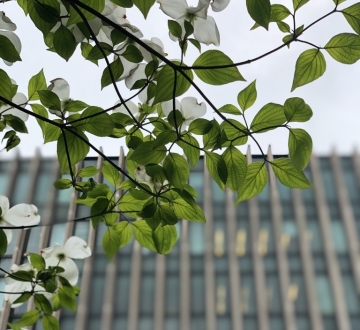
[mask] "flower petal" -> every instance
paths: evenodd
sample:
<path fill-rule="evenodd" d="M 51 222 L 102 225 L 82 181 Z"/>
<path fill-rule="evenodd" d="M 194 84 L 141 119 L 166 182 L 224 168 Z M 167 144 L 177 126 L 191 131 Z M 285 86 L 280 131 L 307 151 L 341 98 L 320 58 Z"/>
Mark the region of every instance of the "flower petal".
<path fill-rule="evenodd" d="M 203 101 L 200 105 L 195 97 L 186 97 L 182 99 L 181 104 L 181 111 L 185 120 L 191 120 L 191 121 L 195 119 L 203 116 L 206 112 L 206 105 Z"/>
<path fill-rule="evenodd" d="M 101 14 L 104 16 L 107 16 L 113 13 L 114 11 L 118 6 L 114 4 L 114 3 L 109 0 L 105 0 L 105 6 Z"/>
<path fill-rule="evenodd" d="M 58 266 L 63 268 L 64 272 L 58 274 L 61 276 L 67 279 L 71 285 L 76 285 L 78 280 L 79 272 L 77 267 L 75 263 L 72 259 L 68 258 L 64 258 L 64 259 L 60 261 L 57 257 L 52 257 L 45 259 L 47 269 L 50 266 L 54 267 Z"/>
<path fill-rule="evenodd" d="M 163 112 L 166 117 L 170 114 L 171 111 L 173 111 L 173 100 L 171 100 L 161 103 L 161 107 Z M 175 100 L 175 106 L 177 110 L 181 111 L 181 106 L 180 102 L 176 99 Z"/>
<path fill-rule="evenodd" d="M 8 212 L 9 208 L 9 200 L 6 196 L 0 195 L 0 206 L 2 211 L 0 217 L 0 218 Z"/>
<path fill-rule="evenodd" d="M 198 5 L 197 7 L 191 7 L 187 8 L 187 12 L 203 19 L 206 19 L 207 17 L 207 13 L 210 1 L 208 0 L 199 0 Z"/>
<path fill-rule="evenodd" d="M 33 205 L 27 204 L 18 204 L 9 209 L 9 210 L 3 217 L 4 220 L 8 222 L 14 226 L 28 226 L 37 225 L 40 221 L 40 217 L 37 213 L 37 207 Z"/>
<path fill-rule="evenodd" d="M 126 18 L 126 9 L 122 7 L 118 6 L 117 7 L 108 17 L 111 20 L 115 23 L 119 25 L 130 24 L 130 23 Z"/>
<path fill-rule="evenodd" d="M 152 38 L 151 40 L 143 39 L 142 40 L 143 42 L 152 48 L 157 52 L 164 56 L 168 55 L 164 52 L 164 47 L 160 39 L 156 38 Z M 144 59 L 147 63 L 151 61 L 152 61 L 152 54 L 144 48 L 140 46 L 138 47 L 144 58 Z"/>
<path fill-rule="evenodd" d="M 7 240 L 7 244 L 9 245 L 11 241 L 13 236 L 12 231 L 13 230 L 7 229 L 3 229 L 4 232 L 6 236 Z"/>
<path fill-rule="evenodd" d="M 131 73 L 126 79 L 125 77 L 125 84 L 128 89 L 131 89 L 135 83 L 137 81 L 141 79 L 146 79 L 145 70 L 146 64 L 144 63 L 140 63 L 138 67 L 134 70 Z"/>
<path fill-rule="evenodd" d="M 32 285 L 31 282 L 25 282 L 15 281 L 5 286 L 4 291 L 7 292 L 22 292 L 29 291 L 29 293 L 32 289 Z M 22 294 L 6 293 L 4 295 L 4 300 L 8 302 L 11 306 L 13 308 L 15 308 L 20 306 L 24 303 L 13 304 L 21 295 Z"/>
<path fill-rule="evenodd" d="M 52 247 L 50 247 L 42 249 L 41 252 L 42 257 L 45 259 L 52 257 L 54 257 L 58 258 L 59 255 L 65 255 L 65 252 L 63 246 L 58 244 L 56 244 Z"/>
<path fill-rule="evenodd" d="M 214 19 L 210 16 L 208 16 L 206 20 L 199 18 L 195 18 L 194 23 L 194 33 L 193 33 L 196 40 L 207 45 L 214 44 L 215 46 L 219 46 L 220 44 L 220 37 L 218 29 Z"/>
<path fill-rule="evenodd" d="M 25 122 L 28 119 L 29 115 L 15 108 L 9 107 L 7 108 L 3 106 L 2 109 L 3 114 L 6 115 L 10 114 L 15 116 L 19 118 Z M 13 97 L 12 102 L 18 105 L 20 105 L 25 106 L 27 101 L 28 101 L 26 96 L 25 95 L 21 93 L 18 93 Z"/>
<path fill-rule="evenodd" d="M 75 259 L 83 259 L 87 257 L 91 256 L 91 250 L 89 246 L 88 248 L 87 242 L 80 238 L 75 236 L 71 236 L 66 242 L 64 246 L 64 250 L 67 257 Z"/>
<path fill-rule="evenodd" d="M 51 81 L 51 85 L 48 86 L 47 90 L 49 90 L 53 92 L 58 96 L 60 100 L 64 101 L 68 101 L 70 97 L 70 89 L 69 85 L 67 81 L 61 78 L 58 78 Z"/>
<path fill-rule="evenodd" d="M 213 1 L 211 5 L 213 11 L 215 12 L 219 12 L 225 9 L 228 5 L 230 1 L 231 0 L 213 0 Z"/>
<path fill-rule="evenodd" d="M 10 31 L 14 31 L 16 30 L 16 26 L 5 14 L 5 12 L 1 11 L 0 12 L 0 29 L 2 29 Z"/>
<path fill-rule="evenodd" d="M 137 105 L 135 105 L 135 103 L 131 101 L 127 101 L 126 104 L 126 105 L 131 113 L 134 115 L 137 113 L 138 113 L 139 109 Z M 120 105 L 122 106 L 116 107 L 113 111 L 113 113 L 119 112 L 124 114 L 129 115 L 129 113 L 125 105 Z M 120 104 L 120 101 L 119 101 L 115 104 Z"/>
<path fill-rule="evenodd" d="M 157 0 L 157 1 L 160 5 L 160 9 L 167 15 L 175 19 L 187 14 L 187 10 L 188 6 L 186 0 Z"/>

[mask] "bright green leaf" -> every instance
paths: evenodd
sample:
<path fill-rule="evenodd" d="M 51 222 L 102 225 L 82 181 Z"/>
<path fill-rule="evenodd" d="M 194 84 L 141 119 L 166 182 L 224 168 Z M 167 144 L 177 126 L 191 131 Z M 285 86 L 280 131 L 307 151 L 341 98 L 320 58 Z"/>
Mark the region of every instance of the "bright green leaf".
<path fill-rule="evenodd" d="M 118 248 L 120 248 L 128 244 L 130 241 L 132 237 L 132 230 L 130 225 L 129 222 L 125 221 L 121 221 L 113 227 L 118 234 L 119 238 L 118 244 Z"/>
<path fill-rule="evenodd" d="M 302 170 L 308 165 L 312 151 L 312 141 L 311 137 L 305 130 L 301 129 L 290 129 L 289 132 L 288 146 L 289 150 L 289 155 L 291 159 L 293 164 L 298 170 Z"/>
<path fill-rule="evenodd" d="M 154 142 L 152 141 L 146 141 L 148 142 L 144 142 L 137 147 L 134 151 L 129 158 L 129 159 L 134 161 L 141 165 L 154 164 L 158 164 L 163 160 L 166 155 L 166 148 L 165 146 L 161 146 L 154 148 Z"/>
<path fill-rule="evenodd" d="M 282 105 L 277 104 L 273 103 L 268 103 L 260 109 L 254 118 L 252 122 L 250 127 L 253 132 L 262 133 L 276 128 L 281 125 L 285 123 L 286 119 Z"/>
<path fill-rule="evenodd" d="M 146 19 L 149 12 L 152 6 L 154 5 L 155 1 L 156 0 L 133 0 L 134 5 L 140 10 L 144 17 Z"/>
<path fill-rule="evenodd" d="M 244 111 L 253 105 L 256 100 L 257 96 L 256 85 L 256 81 L 255 79 L 252 83 L 243 90 L 239 92 L 237 99 L 240 106 L 243 111 Z"/>
<path fill-rule="evenodd" d="M 44 74 L 42 69 L 41 71 L 30 79 L 28 86 L 28 96 L 29 100 L 35 100 L 39 99 L 39 97 L 37 93 L 37 91 L 41 90 L 45 90 L 47 86 L 46 87 L 46 82 Z"/>
<path fill-rule="evenodd" d="M 60 330 L 60 326 L 58 321 L 54 316 L 45 314 L 42 319 L 42 323 L 44 330 Z"/>
<path fill-rule="evenodd" d="M 234 115 L 241 115 L 241 111 L 238 108 L 231 104 L 227 104 L 218 109 L 218 111 L 222 113 L 226 113 Z"/>
<path fill-rule="evenodd" d="M 358 61 L 360 57 L 360 36 L 355 34 L 347 33 L 341 33 L 331 38 L 329 42 L 324 47 L 331 56 L 337 61 L 344 64 L 352 64 Z"/>
<path fill-rule="evenodd" d="M 7 73 L 4 70 L 0 69 L 0 96 L 1 96 L 11 101 L 15 94 L 13 90 L 13 85 L 11 80 Z"/>
<path fill-rule="evenodd" d="M 121 178 L 118 170 L 114 168 L 114 166 L 107 161 L 104 161 L 102 169 L 102 172 L 104 176 L 114 187 L 118 187 L 119 186 L 121 182 Z"/>
<path fill-rule="evenodd" d="M 305 103 L 303 99 L 296 97 L 292 98 L 290 98 L 285 101 L 284 107 L 284 111 L 286 118 L 288 122 L 306 122 L 312 117 L 313 113 L 309 105 Z"/>
<path fill-rule="evenodd" d="M 293 3 L 294 11 L 298 11 L 297 10 L 308 2 L 310 1 L 308 0 L 293 0 Z"/>
<path fill-rule="evenodd" d="M 344 9 L 341 11 L 348 22 L 353 29 L 357 34 L 360 34 L 360 4 L 359 2 L 349 7 Z"/>
<path fill-rule="evenodd" d="M 168 254 L 172 249 L 177 240 L 177 232 L 175 226 L 171 225 L 167 225 L 165 226 L 158 226 L 155 231 L 152 232 L 152 236 L 157 252 L 161 254 Z"/>
<path fill-rule="evenodd" d="M 227 183 L 228 174 L 227 167 L 223 157 L 215 153 L 211 152 L 206 152 L 205 158 L 205 162 L 208 170 L 211 176 L 223 191 L 224 189 L 226 181 Z"/>
<path fill-rule="evenodd" d="M 39 319 L 40 315 L 40 311 L 36 310 L 30 310 L 32 311 L 25 312 L 17 322 L 15 323 L 21 326 L 29 326 L 34 324 Z"/>
<path fill-rule="evenodd" d="M 103 248 L 109 259 L 112 259 L 118 251 L 120 243 L 120 234 L 118 231 L 111 227 L 109 227 L 103 236 L 102 240 L 102 244 Z"/>
<path fill-rule="evenodd" d="M 165 158 L 163 162 L 163 168 L 167 179 L 173 186 L 182 190 L 186 184 L 189 178 L 190 173 L 188 164 L 184 158 L 178 154 L 170 152 Z"/>
<path fill-rule="evenodd" d="M 45 270 L 46 266 L 44 258 L 41 255 L 33 253 L 29 253 L 30 258 L 30 262 L 33 267 L 39 270 Z"/>
<path fill-rule="evenodd" d="M 246 4 L 248 12 L 252 19 L 258 24 L 266 29 L 268 29 L 268 25 L 270 21 L 271 13 L 271 5 L 269 0 L 246 0 Z"/>
<path fill-rule="evenodd" d="M 139 242 L 140 245 L 151 250 L 155 252 L 157 252 L 152 235 L 152 231 L 148 224 L 147 224 L 145 220 L 138 220 L 131 223 L 133 227 L 134 235 L 135 239 Z"/>
<path fill-rule="evenodd" d="M 247 164 L 245 156 L 234 146 L 230 145 L 223 154 L 223 158 L 227 166 L 228 176 L 226 184 L 229 188 L 236 192 L 240 189 L 241 185 L 245 180 L 247 171 Z"/>

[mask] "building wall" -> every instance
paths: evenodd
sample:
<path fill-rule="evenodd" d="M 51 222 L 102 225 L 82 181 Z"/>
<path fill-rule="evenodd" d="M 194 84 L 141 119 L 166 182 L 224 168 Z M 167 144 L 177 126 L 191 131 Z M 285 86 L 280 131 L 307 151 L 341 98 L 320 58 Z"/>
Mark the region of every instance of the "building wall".
<path fill-rule="evenodd" d="M 87 240 L 93 251 L 92 258 L 76 261 L 81 271 L 79 285 L 82 291 L 78 301 L 77 314 L 63 309 L 57 315 L 60 319 L 61 329 L 92 330 L 104 329 L 139 330 L 216 330 L 360 330 L 360 254 L 359 246 L 360 224 L 360 156 L 339 157 L 334 154 L 328 157 L 313 157 L 306 173 L 314 185 L 314 189 L 301 191 L 288 189 L 277 182 L 270 171 L 270 183 L 257 198 L 234 205 L 235 195 L 230 191 L 223 192 L 210 178 L 201 161 L 190 174 L 190 182 L 198 191 L 198 201 L 203 207 L 207 220 L 206 224 L 184 221 L 177 224 L 179 239 L 170 255 L 161 256 L 142 248 L 134 241 L 122 249 L 110 263 L 102 251 L 101 240 L 106 227 L 100 225 L 95 232 L 86 221 L 68 222 L 68 219 L 80 218 L 88 216 L 89 208 L 69 202 L 77 196 L 69 190 L 57 191 L 51 185 L 59 175 L 56 160 L 41 158 L 39 154 L 34 161 L 18 159 L 0 162 L 0 194 L 8 196 L 12 205 L 23 202 L 35 204 L 39 209 L 43 226 L 24 231 L 16 231 L 7 253 L 0 261 L 0 267 L 8 270 L 12 263 L 20 264 L 26 260 L 25 252 L 37 252 L 43 247 L 63 242 L 70 236 L 75 235 Z M 7 320 L 17 320 L 31 305 L 25 305 L 15 310 L 3 304 L 0 317 L 0 330 L 6 329 Z M 88 159 L 84 165 L 101 166 L 101 159 Z M 5 285 L 0 277 L 0 292 Z M 120 154 L 119 164 L 123 164 L 123 158 Z M 41 329 L 40 323 L 32 328 Z M 100 182 L 103 178 L 99 175 L 96 180 Z M 4 299 L 0 293 L 0 303 Z"/>

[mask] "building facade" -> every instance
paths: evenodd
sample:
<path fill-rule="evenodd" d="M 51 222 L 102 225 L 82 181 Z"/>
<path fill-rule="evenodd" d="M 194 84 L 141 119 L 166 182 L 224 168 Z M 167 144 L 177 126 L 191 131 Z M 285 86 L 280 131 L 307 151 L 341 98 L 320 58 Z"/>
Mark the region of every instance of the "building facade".
<path fill-rule="evenodd" d="M 91 330 L 332 330 L 360 330 L 360 157 L 357 153 L 348 157 L 339 157 L 334 153 L 327 157 L 313 156 L 306 172 L 315 189 L 291 190 L 281 185 L 270 170 L 269 184 L 257 198 L 234 205 L 234 193 L 228 190 L 224 192 L 212 181 L 202 161 L 190 172 L 190 184 L 198 190 L 198 201 L 203 208 L 207 220 L 207 224 L 181 221 L 177 225 L 179 239 L 170 255 L 162 256 L 142 248 L 134 241 L 122 248 L 110 263 L 101 248 L 101 240 L 105 227 L 99 226 L 95 232 L 87 221 L 67 221 L 89 215 L 89 208 L 71 202 L 77 195 L 69 190 L 56 191 L 52 185 L 59 175 L 57 160 L 42 158 L 39 153 L 33 160 L 19 159 L 0 162 L 0 194 L 8 196 L 11 204 L 32 203 L 37 206 L 42 217 L 41 226 L 25 231 L 16 231 L 7 253 L 0 261 L 0 268 L 9 269 L 11 265 L 25 262 L 27 252 L 38 252 L 41 248 L 64 242 L 68 237 L 75 235 L 87 240 L 93 252 L 92 258 L 77 261 L 81 274 L 79 284 L 81 291 L 76 314 L 65 309 L 57 313 L 62 329 Z M 15 321 L 29 308 L 26 304 L 14 310 L 2 302 L 4 296 L 0 293 L 0 330 L 5 330 L 7 320 Z M 87 159 L 84 165 L 101 167 L 102 159 Z M 0 291 L 4 288 L 3 273 L 0 273 Z M 120 165 L 124 164 L 123 153 L 118 159 Z M 31 329 L 42 329 L 39 323 Z M 97 181 L 103 180 L 99 175 Z"/>

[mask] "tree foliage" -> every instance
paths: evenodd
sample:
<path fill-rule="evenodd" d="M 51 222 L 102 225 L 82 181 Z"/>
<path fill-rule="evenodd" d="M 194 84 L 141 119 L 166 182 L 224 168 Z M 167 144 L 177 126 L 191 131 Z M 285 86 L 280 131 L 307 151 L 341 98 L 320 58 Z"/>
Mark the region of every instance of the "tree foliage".
<path fill-rule="evenodd" d="M 56 144 L 58 160 L 63 177 L 53 183 L 57 189 L 75 189 L 80 193 L 77 202 L 89 207 L 89 219 L 95 229 L 102 222 L 107 228 L 102 240 L 104 252 L 111 258 L 134 237 L 142 246 L 162 254 L 169 253 L 177 238 L 175 226 L 179 219 L 190 221 L 205 222 L 205 216 L 197 203 L 195 189 L 188 184 L 190 170 L 203 154 L 210 175 L 221 189 L 229 188 L 237 194 L 237 203 L 260 194 L 268 182 L 268 171 L 271 167 L 279 181 L 287 187 L 305 189 L 311 186 L 303 171 L 309 161 L 312 149 L 312 139 L 305 130 L 296 127 L 296 123 L 310 121 L 313 111 L 302 98 L 289 97 L 280 104 L 271 102 L 260 107 L 251 123 L 246 120 L 246 113 L 253 110 L 257 96 L 256 81 L 245 83 L 242 90 L 233 90 L 238 104 L 226 103 L 219 107 L 215 106 L 203 90 L 202 83 L 217 86 L 245 80 L 239 69 L 243 66 L 259 60 L 297 42 L 305 43 L 309 48 L 301 53 L 296 62 L 291 91 L 320 78 L 326 70 L 325 52 L 336 61 L 345 64 L 353 64 L 360 59 L 360 2 L 349 6 L 343 1 L 334 1 L 334 9 L 305 26 L 298 22 L 298 13 L 310 0 L 292 0 L 292 6 L 274 4 L 269 0 L 245 0 L 248 13 L 254 22 L 253 29 L 275 25 L 285 35 L 277 47 L 250 60 L 235 62 L 219 49 L 203 49 L 204 45 L 220 46 L 220 34 L 214 18 L 208 15 L 211 10 L 215 13 L 226 9 L 229 0 L 200 0 L 197 7 L 189 7 L 185 0 L 157 0 L 163 13 L 170 17 L 167 24 L 170 38 L 179 44 L 179 59 L 168 59 L 162 42 L 158 38 L 144 39 L 141 31 L 126 18 L 126 8 L 137 7 L 146 20 L 149 10 L 154 10 L 155 0 L 18 0 L 18 4 L 42 33 L 47 49 L 68 61 L 79 47 L 84 59 L 96 65 L 101 61 L 106 62 L 98 88 L 113 88 L 115 105 L 105 109 L 71 97 L 69 84 L 62 77 L 50 80 L 42 70 L 29 79 L 27 96 L 18 91 L 18 86 L 4 68 L 0 68 L 0 130 L 4 147 L 8 151 L 19 146 L 21 134 L 28 133 L 26 122 L 29 116 L 35 117 L 43 134 L 44 142 Z M 59 329 L 59 323 L 51 313 L 61 307 L 76 310 L 76 296 L 79 292 L 76 281 L 73 258 L 84 258 L 92 253 L 82 240 L 72 237 L 63 245 L 45 249 L 39 254 L 30 253 L 28 264 L 12 266 L 11 272 L 6 272 L 6 299 L 15 308 L 33 297 L 36 309 L 26 313 L 14 324 L 8 324 L 13 329 L 32 325 L 41 317 L 44 329 Z M 33 227 L 40 221 L 35 205 L 17 204 L 23 218 L 13 218 L 7 197 L 0 196 L 0 253 L 4 255 L 11 237 L 11 229 Z M 0 56 L 7 65 L 16 65 L 21 59 L 21 41 L 15 33 L 16 25 L 2 10 L 0 16 Z M 336 34 L 321 47 L 304 39 L 311 28 L 319 22 L 341 13 L 355 32 Z M 269 160 L 257 140 L 257 135 L 276 129 L 288 130 L 289 158 Z M 92 136 L 124 139 L 127 149 L 126 168 L 121 168 L 91 143 Z M 237 147 L 246 144 L 249 139 L 256 142 L 263 157 L 262 161 L 249 163 Z M 88 155 L 91 149 L 106 159 L 102 168 L 76 166 Z M 193 63 L 184 63 L 187 47 L 193 47 L 201 53 Z M 97 183 L 93 178 L 100 170 L 108 183 Z M 208 107 L 214 114 L 213 120 L 202 118 Z M 123 89 L 131 90 L 133 95 L 125 100 Z M 34 222 L 22 221 L 29 216 Z M 68 274 L 69 268 L 73 270 L 71 278 Z M 14 294 L 21 289 L 22 294 Z"/>

